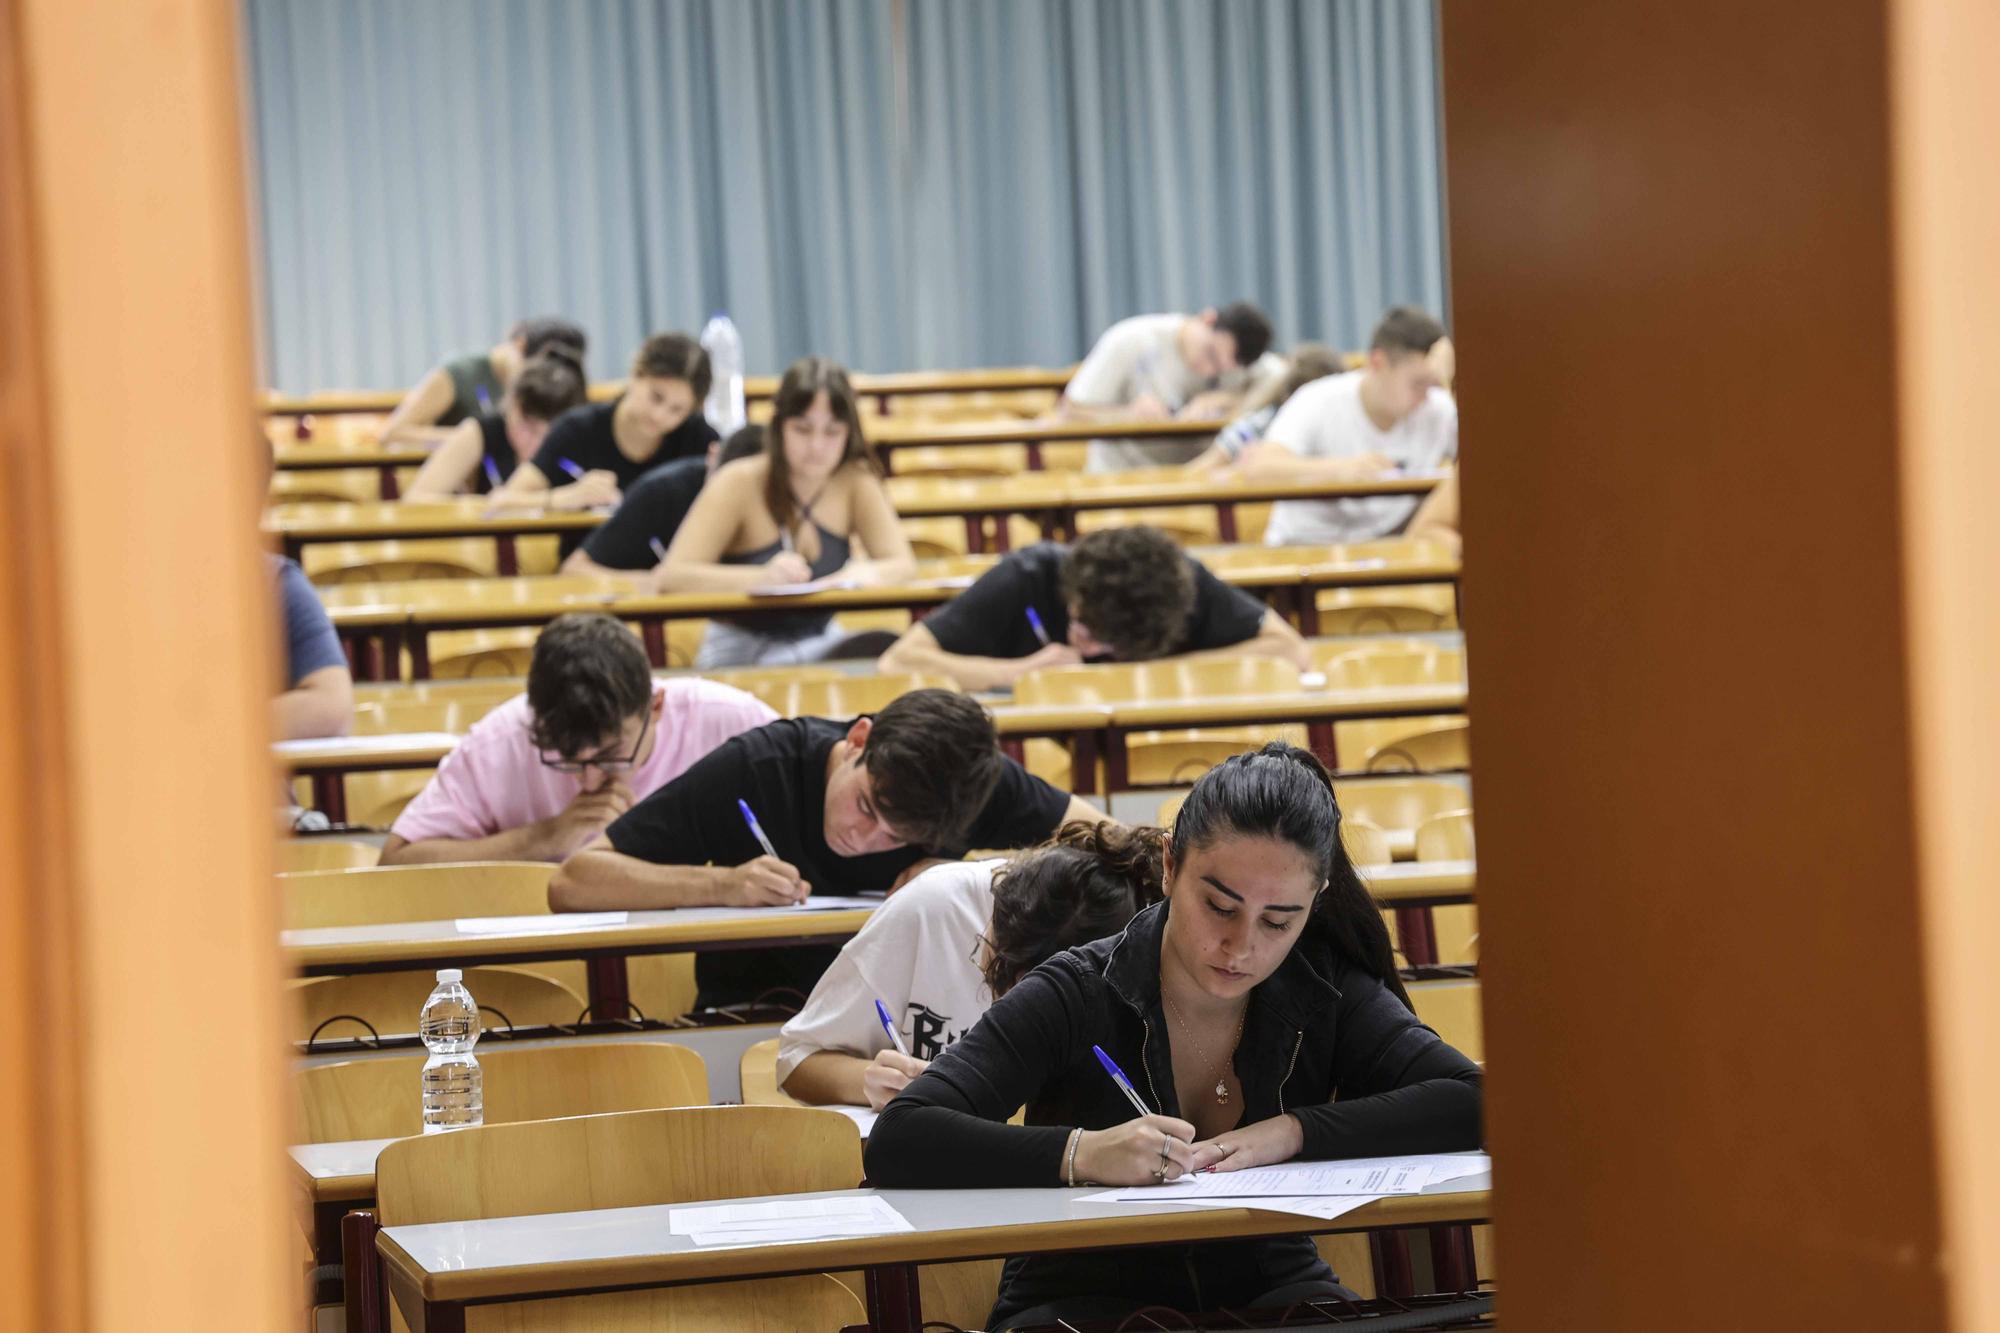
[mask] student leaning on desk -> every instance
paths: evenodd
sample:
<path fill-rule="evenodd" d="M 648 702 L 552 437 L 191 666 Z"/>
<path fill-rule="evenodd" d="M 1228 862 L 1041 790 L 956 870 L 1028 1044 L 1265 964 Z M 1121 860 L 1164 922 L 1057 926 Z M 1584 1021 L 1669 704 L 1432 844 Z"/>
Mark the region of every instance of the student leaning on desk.
<path fill-rule="evenodd" d="M 1163 870 L 1165 901 L 1140 913 L 1121 934 L 1056 956 L 1023 979 L 884 1110 L 866 1146 L 867 1178 L 881 1187 L 1006 1187 L 1098 1183 L 1137 1185 L 1288 1160 L 1451 1151 L 1479 1146 L 1482 1095 L 1480 1070 L 1415 1018 L 1396 973 L 1386 928 L 1341 846 L 1330 779 L 1310 753 L 1276 742 L 1213 769 L 1197 783 L 1176 819 Z M 1347 1294 L 1304 1236 L 1010 1259 L 990 1322 L 995 1329 L 1067 1318 L 1115 1317 L 1147 1304 L 1201 1308 L 1274 1305 Z M 1150 1112 L 1139 1118 L 1092 1049 L 1099 1046 L 1127 1072 Z M 1027 1124 L 1004 1123 L 1022 1105 Z"/>

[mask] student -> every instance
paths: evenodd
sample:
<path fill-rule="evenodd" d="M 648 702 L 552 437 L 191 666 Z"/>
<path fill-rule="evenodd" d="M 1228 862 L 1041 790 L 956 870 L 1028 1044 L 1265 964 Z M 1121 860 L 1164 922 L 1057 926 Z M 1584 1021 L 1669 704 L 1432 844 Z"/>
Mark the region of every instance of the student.
<path fill-rule="evenodd" d="M 1118 322 L 1102 335 L 1072 377 L 1061 399 L 1059 415 L 1086 419 L 1229 416 L 1254 381 L 1282 374 L 1283 360 L 1267 353 L 1273 333 L 1267 317 L 1255 305 L 1239 301 L 1195 315 L 1173 314 L 1134 316 Z M 1093 440 L 1087 454 L 1087 470 L 1097 472 L 1186 463 L 1203 450 L 1199 440 Z"/>
<path fill-rule="evenodd" d="M 552 620 L 536 640 L 525 692 L 480 718 L 395 822 L 379 858 L 383 864 L 504 860 L 559 860 L 597 837 L 610 823 L 727 739 L 776 719 L 775 712 L 751 695 L 719 683 L 692 677 L 654 679 L 641 645 L 627 627 L 606 614 L 573 612 Z"/>
<path fill-rule="evenodd" d="M 927 869 L 889 899 L 841 950 L 802 1010 L 781 1029 L 776 1068 L 780 1088 L 808 1103 L 883 1106 L 1033 967 L 1066 948 L 1118 933 L 1138 909 L 1158 898 L 1163 835 L 1158 829 L 1076 823 L 1063 826 L 1052 842 L 1009 859 L 950 863 Z M 876 1015 L 878 999 L 897 1023 L 908 1053 L 897 1051 Z"/>
<path fill-rule="evenodd" d="M 1302 386 L 1345 370 L 1345 359 L 1339 351 L 1321 343 L 1304 343 L 1294 349 L 1281 376 L 1266 381 L 1247 396 L 1238 409 L 1239 415 L 1217 436 L 1209 449 L 1187 465 L 1194 470 L 1208 470 L 1234 461 L 1245 445 L 1262 439 L 1280 409 Z"/>
<path fill-rule="evenodd" d="M 972 1188 L 1093 1183 L 1129 1186 L 1291 1160 L 1451 1151 L 1479 1146 L 1483 1080 L 1477 1067 L 1416 1020 L 1395 972 L 1387 929 L 1341 845 L 1330 779 L 1310 753 L 1276 742 L 1211 770 L 1196 783 L 1174 824 L 1164 862 L 1164 901 L 1139 913 L 1120 935 L 1061 953 L 1026 976 L 886 1108 L 866 1143 L 866 1177 L 878 1187 Z M 1307 1236 L 1284 1237 L 1010 1259 L 989 1327 L 1114 1317 L 1154 1304 L 1183 1310 L 1271 1305 L 1344 1294 Z M 1095 1059 L 1094 1044 L 1120 1065 L 1150 1109 L 1141 1118 Z M 1005 1122 L 1025 1105 L 1025 1125 Z"/>
<path fill-rule="evenodd" d="M 655 569 L 710 475 L 719 467 L 763 451 L 763 427 L 750 424 L 733 433 L 725 443 L 710 448 L 702 458 L 677 459 L 648 471 L 626 494 L 614 514 L 586 537 L 582 546 L 562 563 L 563 574 L 586 574 Z"/>
<path fill-rule="evenodd" d="M 346 655 L 321 601 L 299 565 L 286 557 L 269 555 L 285 634 L 285 688 L 275 696 L 272 708 L 274 739 L 283 740 L 345 736 L 352 725 L 352 679 Z"/>
<path fill-rule="evenodd" d="M 723 466 L 701 490 L 654 577 L 659 591 L 743 591 L 823 580 L 875 585 L 909 578 L 916 565 L 857 415 L 855 396 L 845 370 L 828 360 L 811 356 L 794 363 L 780 381 L 760 456 Z M 757 664 L 795 664 L 821 660 L 844 636 L 828 611 L 750 618 L 715 617 L 710 623 L 696 659 L 700 670 Z"/>
<path fill-rule="evenodd" d="M 879 669 L 943 673 L 969 691 L 1011 687 L 1023 675 L 1041 668 L 1104 659 L 1131 661 L 1224 650 L 1233 655 L 1276 656 L 1305 667 L 1309 655 L 1299 635 L 1282 616 L 1249 594 L 1224 584 L 1156 528 L 1137 526 L 1096 531 L 1072 546 L 1045 542 L 1005 556 L 962 593 L 913 626 L 879 659 Z"/>
<path fill-rule="evenodd" d="M 1408 537 L 1431 541 L 1447 548 L 1455 555 L 1461 552 L 1462 540 L 1459 528 L 1458 471 L 1454 465 L 1419 506 L 1409 525 Z"/>
<path fill-rule="evenodd" d="M 904 694 L 873 716 L 844 723 L 818 718 L 783 719 L 732 738 L 628 812 L 557 870 L 549 889 L 552 910 L 651 909 L 699 906 L 783 907 L 802 902 L 811 891 L 838 894 L 891 890 L 942 858 L 956 859 L 968 849 L 1019 847 L 1042 841 L 1068 820 L 1102 820 L 1097 810 L 1036 778 L 999 752 L 992 721 L 976 701 L 953 691 L 929 688 Z M 704 1005 L 739 1002 L 780 987 L 807 994 L 834 956 L 831 949 L 789 948 L 761 955 L 702 954 L 695 969 Z M 746 802 L 777 854 L 766 854 L 738 808 Z"/>
<path fill-rule="evenodd" d="M 462 421 L 450 431 L 426 461 L 403 498 L 412 501 L 439 500 L 461 493 L 480 495 L 491 493 L 539 450 L 552 422 L 586 400 L 582 365 L 568 345 L 555 344 L 525 364 L 502 395 L 498 411 L 488 411 Z"/>
<path fill-rule="evenodd" d="M 518 322 L 503 341 L 482 354 L 467 355 L 430 370 L 408 393 L 385 421 L 380 436 L 383 442 L 431 443 L 442 439 L 449 430 L 469 418 L 498 409 L 503 394 L 521 368 L 553 346 L 565 347 L 580 369 L 586 356 L 587 340 L 584 331 L 573 322 L 555 317 L 544 317 Z"/>
<path fill-rule="evenodd" d="M 577 406 L 552 425 L 539 451 L 510 478 L 497 497 L 500 505 L 536 505 L 556 509 L 583 509 L 618 504 L 623 489 L 653 467 L 679 458 L 702 457 L 719 436 L 698 410 L 711 384 L 709 357 L 696 341 L 681 334 L 660 334 L 647 339 L 635 356 L 626 390 L 612 402 Z"/>
<path fill-rule="evenodd" d="M 1244 446 L 1224 474 L 1257 480 L 1367 480 L 1396 472 L 1429 472 L 1456 460 L 1457 417 L 1455 401 L 1440 387 L 1437 372 L 1427 355 L 1445 334 L 1440 324 L 1412 306 L 1390 310 L 1373 334 L 1366 368 L 1317 380 L 1299 389 L 1276 415 L 1263 441 Z M 1286 500 L 1275 504 L 1265 539 L 1271 545 L 1359 542 L 1400 532 L 1418 507 L 1416 496 L 1373 496 L 1325 500 Z"/>

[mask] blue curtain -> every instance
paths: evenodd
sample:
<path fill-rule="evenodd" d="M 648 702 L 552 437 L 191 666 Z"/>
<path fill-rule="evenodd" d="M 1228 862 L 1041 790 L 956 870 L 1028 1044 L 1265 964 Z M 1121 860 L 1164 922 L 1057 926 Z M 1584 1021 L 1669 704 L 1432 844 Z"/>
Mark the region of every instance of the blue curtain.
<path fill-rule="evenodd" d="M 258 168 L 268 379 L 282 390 L 406 385 L 443 357 L 490 345 L 520 316 L 567 313 L 592 333 L 591 373 L 614 377 L 647 332 L 695 328 L 724 309 L 742 329 L 751 370 L 772 371 L 810 350 L 865 370 L 1068 362 L 1122 315 L 1254 298 L 1272 314 L 1281 337 L 1358 345 L 1383 307 L 1407 299 L 1439 310 L 1445 295 L 1434 0 L 370 0 L 245 0 Z"/>

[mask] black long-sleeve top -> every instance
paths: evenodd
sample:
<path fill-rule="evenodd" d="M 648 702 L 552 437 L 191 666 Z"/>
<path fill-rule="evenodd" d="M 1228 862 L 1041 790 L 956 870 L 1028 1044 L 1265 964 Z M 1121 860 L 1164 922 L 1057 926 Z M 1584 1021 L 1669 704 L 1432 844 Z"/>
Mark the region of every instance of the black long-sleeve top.
<path fill-rule="evenodd" d="M 1160 950 L 1168 903 L 1142 911 L 1123 933 L 1058 955 L 1028 975 L 885 1109 L 868 1139 L 865 1162 L 870 1182 L 883 1187 L 1013 1187 L 1062 1184 L 1063 1153 L 1072 1128 L 1104 1129 L 1132 1119 L 1133 1108 L 1097 1063 L 1091 1047 L 1100 1044 L 1127 1073 L 1150 1110 L 1180 1115 L 1159 985 Z M 1304 1160 L 1468 1150 L 1480 1145 L 1482 1080 L 1479 1068 L 1425 1027 L 1383 982 L 1342 958 L 1319 927 L 1309 925 L 1284 963 L 1253 991 L 1233 1064 L 1243 1092 L 1243 1125 L 1291 1112 L 1304 1129 Z M 1273 1287 L 1310 1277 L 1317 1260 L 1304 1237 L 1248 1242 L 1118 1252 L 1116 1256 L 1052 1256 L 1009 1262 L 997 1315 L 1054 1297 L 1123 1288 L 1157 1298 L 1162 1281 L 1209 1304 L 1244 1304 Z M 1025 1125 L 1004 1123 L 1025 1105 Z"/>

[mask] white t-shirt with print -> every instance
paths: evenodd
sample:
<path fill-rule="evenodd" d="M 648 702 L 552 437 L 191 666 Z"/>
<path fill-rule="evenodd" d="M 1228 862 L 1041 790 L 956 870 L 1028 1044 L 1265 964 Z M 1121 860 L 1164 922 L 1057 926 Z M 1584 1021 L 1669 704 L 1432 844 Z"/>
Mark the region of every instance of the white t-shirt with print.
<path fill-rule="evenodd" d="M 874 1003 L 878 998 L 887 1007 L 913 1057 L 930 1061 L 977 1023 L 992 1001 L 980 972 L 981 943 L 992 917 L 992 877 L 1004 859 L 934 865 L 889 897 L 841 951 L 814 988 L 804 1008 L 781 1028 L 775 1069 L 780 1085 L 809 1054 L 828 1049 L 867 1059 L 892 1046 L 877 1017 Z"/>
<path fill-rule="evenodd" d="M 1211 380 L 1197 377 L 1180 357 L 1178 332 L 1189 316 L 1182 314 L 1137 315 L 1120 321 L 1102 334 L 1066 387 L 1065 397 L 1078 405 L 1102 408 L 1121 406 L 1151 394 L 1173 412 L 1197 395 L 1212 389 L 1243 391 L 1267 377 L 1284 374 L 1285 360 L 1269 351 L 1249 368 L 1234 368 Z M 1199 439 L 1095 440 L 1089 444 L 1087 471 L 1100 472 L 1186 463 L 1207 449 L 1209 441 Z"/>
<path fill-rule="evenodd" d="M 1299 388 L 1280 410 L 1264 434 L 1266 440 L 1283 445 L 1304 458 L 1345 458 L 1376 452 L 1394 461 L 1405 474 L 1436 471 L 1457 458 L 1457 416 L 1455 400 L 1441 388 L 1431 388 L 1424 403 L 1386 432 L 1375 425 L 1361 403 L 1360 386 L 1366 372 L 1357 370 L 1316 380 Z M 1396 534 L 1407 525 L 1421 501 L 1418 496 L 1376 496 L 1326 500 L 1281 501 L 1275 504 L 1265 537 L 1268 545 L 1340 543 L 1364 541 Z"/>

